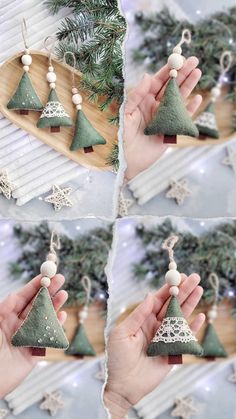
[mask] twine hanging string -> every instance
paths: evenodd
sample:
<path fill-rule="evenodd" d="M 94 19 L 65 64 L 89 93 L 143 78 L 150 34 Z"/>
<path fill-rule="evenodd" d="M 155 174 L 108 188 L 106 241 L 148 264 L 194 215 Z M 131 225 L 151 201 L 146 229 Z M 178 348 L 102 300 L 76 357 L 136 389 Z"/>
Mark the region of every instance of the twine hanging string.
<path fill-rule="evenodd" d="M 21 22 L 21 28 L 22 36 L 24 44 L 25 49 L 28 49 L 27 40 L 26 42 L 27 36 L 27 27 L 26 20 L 24 17 Z"/>
<path fill-rule="evenodd" d="M 44 39 L 44 47 L 47 52 L 48 52 L 49 56 L 48 58 L 49 62 L 49 66 L 53 65 L 52 64 L 52 54 L 54 50 L 55 46 L 56 38 L 52 36 L 49 36 Z"/>
<path fill-rule="evenodd" d="M 76 58 L 74 53 L 70 51 L 66 51 L 64 54 L 63 59 L 64 63 L 67 64 L 66 57 L 68 55 L 70 55 L 72 57 L 73 61 L 72 70 L 71 75 L 72 73 L 72 88 L 76 87 L 75 84 L 75 78 L 76 62 Z"/>
<path fill-rule="evenodd" d="M 86 295 L 86 299 L 85 306 L 88 306 L 89 304 L 90 299 L 91 295 L 91 291 L 92 287 L 90 278 L 86 275 L 84 275 L 81 280 L 81 283 L 85 291 Z"/>
<path fill-rule="evenodd" d="M 219 295 L 219 278 L 216 273 L 213 272 L 209 275 L 208 280 L 213 290 L 214 294 L 214 301 L 213 306 L 216 306 L 218 301 Z"/>
<path fill-rule="evenodd" d="M 232 65 L 233 58 L 232 56 L 232 52 L 230 51 L 225 51 L 221 54 L 220 61 L 220 72 L 219 81 L 221 84 L 224 80 L 224 77 L 227 72 L 228 72 Z"/>
<path fill-rule="evenodd" d="M 174 255 L 174 251 L 173 249 L 176 243 L 178 242 L 179 238 L 179 237 L 175 235 L 171 235 L 173 236 L 170 236 L 164 241 L 162 245 L 162 249 L 167 250 L 169 257 L 170 262 L 175 262 Z"/>
<path fill-rule="evenodd" d="M 185 44 L 190 44 L 191 42 L 191 33 L 189 29 L 185 28 L 184 30 L 183 28 L 181 39 L 179 43 L 178 42 L 178 46 L 182 46 L 182 44 L 187 43 Z"/>
<path fill-rule="evenodd" d="M 51 235 L 50 244 L 50 252 L 56 255 L 58 253 L 55 251 L 60 250 L 61 247 L 60 238 L 58 234 L 56 232 L 52 231 Z"/>

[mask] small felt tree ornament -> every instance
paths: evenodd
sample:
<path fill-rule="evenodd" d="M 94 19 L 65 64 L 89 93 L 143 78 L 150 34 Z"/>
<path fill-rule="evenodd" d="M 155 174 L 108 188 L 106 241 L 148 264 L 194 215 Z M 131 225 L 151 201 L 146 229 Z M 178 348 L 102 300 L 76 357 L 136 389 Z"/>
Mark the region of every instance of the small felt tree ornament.
<path fill-rule="evenodd" d="M 74 125 L 70 117 L 66 112 L 63 106 L 59 100 L 56 90 L 56 82 L 57 78 L 52 63 L 52 51 L 53 45 L 49 50 L 47 46 L 47 42 L 51 37 L 47 37 L 44 42 L 45 48 L 48 50 L 49 54 L 48 60 L 49 62 L 48 72 L 46 76 L 48 82 L 50 87 L 50 91 L 47 102 L 39 119 L 37 123 L 37 128 L 45 128 L 49 127 L 52 133 L 60 132 L 60 127 L 65 126 L 70 127 Z"/>
<path fill-rule="evenodd" d="M 219 278 L 215 273 L 211 273 L 208 279 L 214 291 L 214 300 L 213 304 L 211 308 L 207 314 L 207 322 L 208 322 L 203 339 L 202 344 L 203 352 L 202 356 L 206 358 L 209 361 L 213 361 L 217 358 L 224 358 L 228 356 L 226 351 L 224 347 L 220 341 L 218 337 L 215 329 L 213 325 L 214 320 L 217 318 L 217 305 L 219 294 Z"/>
<path fill-rule="evenodd" d="M 221 89 L 224 82 L 225 76 L 227 72 L 230 68 L 232 63 L 232 55 L 230 51 L 225 51 L 221 56 L 220 61 L 220 65 L 221 71 L 219 79 L 215 87 L 211 88 L 211 96 L 210 101 L 207 105 L 205 109 L 199 114 L 195 121 L 195 123 L 199 131 L 199 139 L 206 139 L 206 137 L 210 137 L 214 139 L 219 139 L 219 132 L 216 119 L 215 110 L 215 103 L 221 94 Z"/>
<path fill-rule="evenodd" d="M 98 145 L 102 145 L 106 144 L 106 140 L 100 135 L 92 125 L 82 110 L 82 97 L 79 93 L 78 89 L 75 86 L 75 67 L 76 61 L 75 56 L 72 52 L 68 51 L 63 55 L 65 60 L 67 55 L 71 55 L 73 60 L 72 83 L 72 101 L 75 106 L 77 110 L 76 117 L 75 129 L 74 136 L 70 148 L 71 151 L 76 151 L 83 148 L 85 153 L 93 152 L 93 146 Z"/>
<path fill-rule="evenodd" d="M 7 105 L 7 108 L 13 110 L 19 110 L 21 115 L 27 115 L 31 111 L 42 111 L 43 105 L 34 88 L 31 79 L 29 75 L 30 66 L 32 63 L 32 57 L 26 42 L 27 28 L 25 19 L 23 19 L 22 24 L 22 33 L 24 44 L 25 49 L 23 54 L 21 57 L 21 62 L 23 65 L 23 74 L 18 85 L 16 90 Z"/>
<path fill-rule="evenodd" d="M 40 271 L 42 276 L 41 281 L 41 286 L 33 301 L 32 306 L 24 321 L 22 323 L 11 339 L 12 345 L 18 347 L 32 347 L 32 355 L 39 356 L 44 356 L 46 352 L 46 348 L 66 349 L 69 344 L 63 329 L 58 320 L 48 289 L 57 271 L 57 257 L 55 249 L 60 248 L 59 237 L 54 241 L 54 233 L 52 233 L 51 240 L 50 251 L 45 262 L 41 266 Z"/>
<path fill-rule="evenodd" d="M 96 355 L 95 351 L 88 338 L 84 326 L 84 322 L 88 316 L 88 307 L 90 299 L 91 293 L 91 281 L 88 276 L 84 276 L 81 281 L 86 293 L 86 302 L 82 310 L 78 313 L 79 319 L 79 325 L 76 330 L 75 334 L 71 343 L 66 352 L 67 355 L 82 356 L 94 356 Z"/>
<path fill-rule="evenodd" d="M 170 261 L 168 270 L 165 276 L 166 281 L 169 286 L 170 299 L 165 316 L 154 337 L 148 347 L 147 352 L 147 356 L 168 356 L 168 364 L 182 364 L 182 355 L 185 354 L 202 355 L 202 349 L 194 335 L 193 335 L 185 318 L 182 312 L 177 298 L 179 293 L 179 286 L 181 282 L 181 276 L 177 269 L 177 265 L 174 259 L 174 255 L 173 248 L 178 240 L 178 236 L 170 236 L 163 244 L 162 248 L 168 251 Z"/>
<path fill-rule="evenodd" d="M 163 142 L 167 144 L 172 144 L 177 142 L 177 135 L 182 135 L 196 137 L 199 135 L 197 127 L 196 127 L 186 109 L 185 104 L 180 92 L 176 79 L 178 72 L 183 66 L 184 62 L 184 58 L 182 55 L 182 50 L 181 45 L 184 43 L 191 43 L 191 35 L 189 30 L 185 29 L 182 33 L 182 37 L 180 43 L 174 47 L 173 52 L 168 59 L 168 64 L 170 68 L 169 74 L 170 78 L 165 89 L 164 93 L 157 111 L 152 120 L 144 130 L 144 135 L 164 135 L 164 139 Z"/>

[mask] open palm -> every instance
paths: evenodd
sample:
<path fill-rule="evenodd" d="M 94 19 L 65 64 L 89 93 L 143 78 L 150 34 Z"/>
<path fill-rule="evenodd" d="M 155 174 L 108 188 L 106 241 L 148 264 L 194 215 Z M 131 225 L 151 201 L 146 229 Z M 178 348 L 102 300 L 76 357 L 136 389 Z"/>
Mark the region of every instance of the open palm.
<path fill-rule="evenodd" d="M 163 144 L 163 136 L 159 135 L 148 136 L 144 135 L 144 129 L 151 120 L 159 105 L 169 78 L 169 67 L 166 65 L 153 76 L 145 74 L 139 85 L 128 94 L 127 101 L 125 108 L 124 125 L 124 131 L 123 135 L 125 159 L 127 164 L 127 169 L 125 175 L 126 179 L 130 180 L 139 173 L 152 165 L 162 154 L 169 145 Z M 201 77 L 201 73 L 200 69 L 196 68 L 199 60 L 195 57 L 190 57 L 185 62 L 182 68 L 178 73 L 177 82 L 180 88 L 180 92 L 186 101 Z M 190 115 L 196 112 L 201 103 L 202 99 L 201 95 L 195 95 L 189 101 L 186 106 Z"/>
<path fill-rule="evenodd" d="M 169 300 L 169 287 L 165 284 L 161 289 L 154 294 L 150 293 L 142 303 L 121 323 L 113 329 L 108 339 L 108 378 L 106 391 L 117 395 L 131 405 L 135 404 L 148 393 L 158 386 L 171 369 L 167 357 L 148 357 L 146 353 L 148 345 L 152 339 L 162 320 L 165 314 Z M 197 274 L 193 274 L 188 277 L 182 274 L 182 281 L 178 298 L 184 315 L 187 319 L 190 316 L 197 305 L 203 293 L 203 289 L 199 286 L 200 278 Z M 195 317 L 190 326 L 193 333 L 197 333 L 201 327 L 205 319 L 205 315 L 201 313 Z"/>
<path fill-rule="evenodd" d="M 0 399 L 2 398 L 20 384 L 38 362 L 38 358 L 32 355 L 31 348 L 12 347 L 11 340 L 12 336 L 18 328 L 27 315 L 31 307 L 32 302 L 40 287 L 41 274 L 31 281 L 20 291 L 16 294 L 9 295 L 4 301 L 0 303 L 0 377 L 4 377 L 4 380 L 0 379 Z M 56 311 L 59 310 L 68 298 L 67 292 L 63 290 L 59 290 L 64 282 L 64 277 L 58 273 L 52 280 L 52 282 L 48 290 L 53 299 L 53 304 Z M 58 313 L 58 318 L 61 324 L 65 323 L 66 317 L 66 313 L 62 311 Z"/>

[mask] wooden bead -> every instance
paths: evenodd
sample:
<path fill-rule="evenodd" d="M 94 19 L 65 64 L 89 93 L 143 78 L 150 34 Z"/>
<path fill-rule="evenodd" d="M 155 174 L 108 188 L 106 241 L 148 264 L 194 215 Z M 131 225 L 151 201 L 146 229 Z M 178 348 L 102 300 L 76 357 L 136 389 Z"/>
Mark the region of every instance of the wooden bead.
<path fill-rule="evenodd" d="M 29 66 L 25 65 L 24 64 L 23 68 L 25 72 L 29 72 Z"/>
<path fill-rule="evenodd" d="M 178 70 L 182 68 L 184 61 L 183 56 L 180 55 L 176 53 L 174 53 L 170 55 L 168 59 L 168 63 L 172 70 L 173 69 Z"/>
<path fill-rule="evenodd" d="M 51 83 L 55 83 L 57 78 L 55 73 L 53 72 L 48 72 L 46 76 L 48 82 Z"/>
<path fill-rule="evenodd" d="M 49 72 L 53 72 L 54 71 L 54 67 L 53 66 L 49 66 L 48 70 Z"/>
<path fill-rule="evenodd" d="M 42 275 L 47 277 L 50 278 L 54 277 L 56 273 L 57 269 L 57 268 L 56 264 L 52 261 L 48 260 L 49 261 L 45 261 L 41 266 L 40 271 Z"/>
<path fill-rule="evenodd" d="M 30 66 L 32 62 L 32 58 L 31 55 L 26 54 L 22 56 L 21 59 L 22 64 L 25 65 Z"/>
<path fill-rule="evenodd" d="M 77 104 L 79 105 L 76 105 L 76 109 L 79 110 L 83 109 L 82 108 L 81 104 Z"/>
<path fill-rule="evenodd" d="M 177 70 L 173 69 L 171 71 L 170 69 L 169 76 L 172 78 L 176 78 L 178 74 Z"/>
<path fill-rule="evenodd" d="M 173 286 L 171 287 L 170 287 L 169 291 L 170 295 L 174 296 L 178 296 L 179 292 L 179 288 L 177 286 Z"/>
<path fill-rule="evenodd" d="M 207 316 L 210 321 L 211 321 L 215 320 L 217 316 L 217 310 L 213 308 L 212 308 L 208 311 Z"/>
<path fill-rule="evenodd" d="M 169 270 L 176 270 L 177 269 L 177 265 L 176 262 L 172 261 L 173 262 L 170 262 L 168 266 Z"/>
<path fill-rule="evenodd" d="M 88 317 L 88 315 L 87 311 L 83 310 L 81 312 L 80 310 L 79 317 L 82 322 Z"/>
<path fill-rule="evenodd" d="M 168 271 L 167 272 L 165 276 L 165 279 L 169 286 L 178 286 L 181 282 L 181 277 L 180 273 L 176 270 L 171 269 Z"/>
<path fill-rule="evenodd" d="M 50 286 L 51 282 L 50 278 L 45 276 L 43 278 L 42 276 L 41 282 L 41 286 L 48 288 Z"/>
<path fill-rule="evenodd" d="M 77 94 L 78 93 L 78 89 L 74 87 L 72 89 L 72 94 Z"/>
<path fill-rule="evenodd" d="M 182 54 L 182 47 L 181 49 L 180 45 L 178 45 L 173 48 L 173 53 L 176 53 L 180 55 Z"/>
<path fill-rule="evenodd" d="M 216 98 L 220 96 L 221 94 L 221 89 L 219 87 L 215 86 L 216 87 L 212 88 L 211 92 L 212 96 Z"/>
<path fill-rule="evenodd" d="M 76 105 L 78 105 L 82 103 L 82 99 L 81 95 L 77 93 L 78 94 L 74 94 L 72 97 L 72 102 Z"/>
<path fill-rule="evenodd" d="M 56 84 L 54 83 L 50 83 L 50 87 L 51 89 L 55 89 L 56 88 Z"/>
<path fill-rule="evenodd" d="M 54 261 L 52 262 L 57 263 L 57 258 L 56 254 L 50 252 L 47 256 L 47 260 Z"/>

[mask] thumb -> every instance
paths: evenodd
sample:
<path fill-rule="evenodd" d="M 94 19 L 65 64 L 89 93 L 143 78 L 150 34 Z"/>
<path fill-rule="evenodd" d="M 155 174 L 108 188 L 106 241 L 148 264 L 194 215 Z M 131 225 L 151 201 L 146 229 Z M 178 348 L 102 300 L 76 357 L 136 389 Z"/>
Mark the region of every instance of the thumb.
<path fill-rule="evenodd" d="M 148 316 L 152 313 L 154 302 L 154 296 L 152 293 L 148 293 L 146 297 L 143 302 L 139 304 L 136 308 L 123 322 L 120 326 L 121 327 L 123 332 L 127 335 L 135 335 L 141 327 L 144 322 Z"/>

